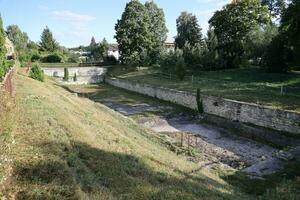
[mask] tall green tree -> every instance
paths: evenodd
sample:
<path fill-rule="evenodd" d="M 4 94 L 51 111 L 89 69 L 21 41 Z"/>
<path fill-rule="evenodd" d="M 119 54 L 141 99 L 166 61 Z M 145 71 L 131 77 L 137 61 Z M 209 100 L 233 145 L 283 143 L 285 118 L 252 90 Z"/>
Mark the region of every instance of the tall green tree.
<path fill-rule="evenodd" d="M 164 44 L 167 38 L 167 34 L 168 30 L 166 26 L 165 17 L 165 15 L 163 9 L 159 8 L 155 2 L 153 1 L 152 1 L 144 3 L 147 10 L 150 20 L 149 29 L 151 36 L 151 49 L 149 53 L 150 60 L 151 64 L 155 64 L 158 63 L 160 55 L 164 48 Z"/>
<path fill-rule="evenodd" d="M 177 25 L 177 35 L 175 40 L 177 48 L 183 48 L 186 43 L 188 43 L 192 46 L 203 45 L 203 37 L 201 31 L 202 30 L 200 27 L 196 16 L 190 13 L 184 12 L 183 11 L 176 21 Z"/>
<path fill-rule="evenodd" d="M 16 25 L 9 25 L 7 28 L 6 32 L 8 39 L 10 39 L 14 45 L 15 49 L 19 52 L 21 51 L 25 51 L 27 48 L 29 41 L 29 39 L 27 33 L 21 31 L 21 29 Z"/>
<path fill-rule="evenodd" d="M 144 55 L 151 49 L 151 37 L 149 24 L 150 20 L 146 7 L 137 0 L 133 0 L 126 4 L 125 10 L 123 13 L 121 19 L 117 23 L 115 27 L 116 33 L 115 37 L 118 43 L 121 56 L 121 61 L 125 64 L 129 64 L 140 65 L 144 63 L 145 59 Z"/>
<path fill-rule="evenodd" d="M 221 11 L 217 11 L 209 21 L 210 24 L 218 40 L 218 52 L 224 61 L 223 65 L 227 68 L 232 68 L 240 66 L 241 59 L 244 53 L 243 42 L 248 34 L 253 28 L 263 26 L 272 22 L 268 10 L 265 6 L 262 6 L 260 0 L 237 0 L 225 6 Z"/>
<path fill-rule="evenodd" d="M 41 36 L 41 40 L 40 45 L 42 51 L 52 52 L 56 52 L 54 51 L 58 50 L 59 46 L 57 42 L 54 38 L 52 33 L 48 27 L 47 25 L 46 27 L 43 31 Z"/>

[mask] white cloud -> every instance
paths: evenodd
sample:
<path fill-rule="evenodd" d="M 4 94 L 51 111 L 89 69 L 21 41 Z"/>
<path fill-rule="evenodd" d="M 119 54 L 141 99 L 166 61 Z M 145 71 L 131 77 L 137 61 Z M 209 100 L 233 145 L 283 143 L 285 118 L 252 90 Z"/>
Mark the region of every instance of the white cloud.
<path fill-rule="evenodd" d="M 86 25 L 86 23 L 90 22 L 96 19 L 95 17 L 89 15 L 85 15 L 72 12 L 73 11 L 64 10 L 62 11 L 52 11 L 52 15 L 55 19 L 67 22 L 74 26 L 79 26 L 81 27 Z"/>

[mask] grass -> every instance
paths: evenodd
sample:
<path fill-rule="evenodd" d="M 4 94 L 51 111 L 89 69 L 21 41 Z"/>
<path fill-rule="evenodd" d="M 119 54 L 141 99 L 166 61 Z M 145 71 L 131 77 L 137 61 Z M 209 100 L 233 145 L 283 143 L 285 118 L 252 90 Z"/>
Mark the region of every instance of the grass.
<path fill-rule="evenodd" d="M 1 184 L 0 191 L 0 199 L 52 199 L 167 199 L 256 199 L 256 196 L 247 193 L 239 186 L 233 182 L 229 184 L 224 176 L 234 175 L 233 172 L 221 171 L 222 175 L 218 172 L 210 171 L 201 168 L 194 162 L 188 161 L 184 155 L 179 156 L 167 149 L 156 134 L 142 128 L 130 119 L 123 117 L 104 106 L 84 98 L 78 98 L 59 86 L 51 80 L 47 79 L 45 83 L 38 82 L 23 75 L 17 75 L 17 85 L 16 110 L 9 113 L 15 113 L 14 120 L 14 128 L 4 137 L 13 138 L 9 155 L 12 160 L 10 174 Z M 299 183 L 292 180 L 291 184 L 285 182 L 275 190 L 279 193 L 286 189 L 292 192 L 290 197 L 295 197 L 297 191 L 293 185 Z M 264 193 L 263 199 L 270 199 L 275 193 Z"/>
<path fill-rule="evenodd" d="M 2 196 L 11 197 L 18 199 L 247 199 L 252 197 L 240 192 L 238 188 L 232 187 L 216 175 L 198 167 L 196 163 L 188 161 L 184 156 L 178 156 L 164 147 L 154 134 L 142 128 L 129 119 L 125 118 L 103 106 L 86 99 L 76 97 L 63 89 L 50 80 L 43 83 L 38 82 L 22 75 L 17 76 L 17 119 L 16 128 L 13 132 L 15 143 L 12 149 L 13 162 L 11 175 L 2 191 Z"/>
<path fill-rule="evenodd" d="M 111 68 L 109 73 L 120 78 L 124 78 L 130 80 L 144 83 L 156 86 L 161 86 L 174 89 L 196 93 L 197 88 L 199 88 L 203 94 L 218 96 L 225 98 L 252 103 L 256 103 L 277 108 L 296 111 L 300 112 L 300 73 L 277 74 L 267 73 L 257 68 L 238 69 L 218 71 L 208 72 L 201 72 L 193 73 L 194 77 L 194 82 L 192 82 L 191 76 L 186 77 L 183 81 L 179 82 L 178 80 L 171 76 L 171 80 L 169 77 L 160 75 L 158 70 L 145 68 L 135 71 L 132 69 L 128 69 L 124 67 Z M 281 86 L 287 87 L 287 95 L 281 95 Z"/>

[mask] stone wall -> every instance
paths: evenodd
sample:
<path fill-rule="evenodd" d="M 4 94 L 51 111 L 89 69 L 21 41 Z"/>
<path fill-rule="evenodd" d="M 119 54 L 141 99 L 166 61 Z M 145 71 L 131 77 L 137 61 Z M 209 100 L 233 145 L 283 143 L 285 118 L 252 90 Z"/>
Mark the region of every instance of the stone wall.
<path fill-rule="evenodd" d="M 59 82 L 66 84 L 92 84 L 102 82 L 107 69 L 102 67 L 70 67 L 69 69 L 68 67 L 69 75 L 69 81 L 67 82 L 63 82 L 64 72 L 64 68 L 43 68 L 44 73 L 48 76 L 53 77 Z M 77 81 L 75 83 L 73 79 L 75 75 L 76 72 Z"/>
<path fill-rule="evenodd" d="M 205 113 L 228 119 L 233 121 L 251 124 L 284 132 L 300 135 L 300 113 L 290 111 L 278 110 L 270 107 L 266 107 L 255 104 L 235 101 L 211 96 L 202 95 L 203 105 L 204 111 Z M 179 91 L 160 87 L 155 87 L 150 85 L 129 81 L 124 79 L 110 78 L 106 78 L 106 82 L 111 85 L 128 90 L 163 100 L 175 103 L 176 104 L 193 109 L 197 109 L 196 97 L 193 93 Z"/>
<path fill-rule="evenodd" d="M 12 68 L 8 71 L 10 72 L 7 72 L 2 82 L 0 82 L 0 90 L 1 90 L 7 93 L 12 97 L 15 95 L 15 90 L 13 78 L 15 70 L 15 67 Z"/>

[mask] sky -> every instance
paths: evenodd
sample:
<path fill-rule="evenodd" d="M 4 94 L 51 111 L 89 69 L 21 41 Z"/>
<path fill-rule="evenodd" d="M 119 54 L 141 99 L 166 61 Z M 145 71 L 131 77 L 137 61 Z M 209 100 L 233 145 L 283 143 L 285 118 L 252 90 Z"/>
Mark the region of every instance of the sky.
<path fill-rule="evenodd" d="M 114 28 L 117 21 L 121 16 L 128 0 L 40 0 L 0 0 L 0 11 L 5 27 L 11 24 L 15 24 L 19 26 L 22 31 L 26 32 L 31 40 L 37 42 L 40 40 L 40 36 L 43 29 L 48 26 L 53 33 L 56 40 L 62 45 L 68 47 L 72 47 L 89 44 L 92 36 L 95 36 L 97 42 L 101 40 L 105 37 L 111 44 L 116 42 L 114 38 L 115 32 Z M 167 27 L 169 31 L 168 36 L 168 42 L 176 35 L 176 20 L 180 13 L 184 11 L 190 12 L 196 15 L 205 35 L 208 28 L 208 21 L 215 11 L 220 9 L 231 0 L 155 0 L 159 7 L 164 9 Z M 147 0 L 139 0 L 143 3 Z"/>

